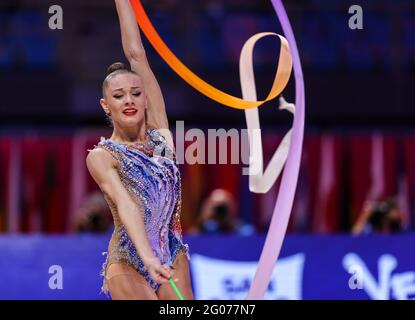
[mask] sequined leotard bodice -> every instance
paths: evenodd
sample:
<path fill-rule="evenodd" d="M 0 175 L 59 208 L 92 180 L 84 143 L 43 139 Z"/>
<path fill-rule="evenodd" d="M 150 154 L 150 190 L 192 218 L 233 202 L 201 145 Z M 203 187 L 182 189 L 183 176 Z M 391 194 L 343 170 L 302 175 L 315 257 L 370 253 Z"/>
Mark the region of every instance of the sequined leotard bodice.
<path fill-rule="evenodd" d="M 122 182 L 129 194 L 142 210 L 144 223 L 148 238 L 154 253 L 160 260 L 161 264 L 172 266 L 176 256 L 182 249 L 190 261 L 189 246 L 182 241 L 182 233 L 180 221 L 181 201 L 181 188 L 180 175 L 174 154 L 159 131 L 155 129 L 146 129 L 148 139 L 147 143 L 133 146 L 119 143 L 103 137 L 95 148 L 102 148 L 110 152 L 115 158 L 118 164 L 117 169 Z M 105 198 L 111 210 L 114 221 L 114 230 L 108 248 L 107 256 L 100 274 L 105 278 L 102 288 L 103 293 L 108 293 L 105 277 L 107 269 L 111 263 L 121 261 L 131 266 L 143 275 L 153 289 L 157 290 L 159 286 L 151 277 L 145 267 L 134 245 L 128 236 L 125 228 L 122 223 L 116 206 L 110 197 L 104 193 Z"/>

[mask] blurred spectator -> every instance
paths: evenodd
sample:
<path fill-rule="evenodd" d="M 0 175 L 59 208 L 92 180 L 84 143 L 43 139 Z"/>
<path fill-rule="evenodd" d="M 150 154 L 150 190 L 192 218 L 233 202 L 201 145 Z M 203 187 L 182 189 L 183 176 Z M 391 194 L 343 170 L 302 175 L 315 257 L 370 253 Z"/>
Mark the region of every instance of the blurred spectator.
<path fill-rule="evenodd" d="M 389 199 L 389 200 L 378 202 L 367 201 L 365 204 L 357 222 L 353 227 L 352 233 L 356 235 L 363 234 L 386 234 L 397 233 L 403 231 L 402 220 L 402 213 L 397 203 L 394 199 Z"/>
<path fill-rule="evenodd" d="M 104 233 L 110 231 L 112 225 L 111 213 L 107 204 L 103 196 L 99 192 L 95 192 L 88 196 L 84 204 L 76 215 L 74 220 L 73 227 L 73 232 L 83 232 Z"/>
<path fill-rule="evenodd" d="M 211 234 L 226 234 L 235 233 L 250 234 L 253 230 L 251 226 L 243 224 L 240 220 L 236 218 L 236 203 L 234 197 L 230 192 L 223 189 L 214 189 L 202 204 L 198 222 L 196 228 L 189 230 L 190 233 Z"/>

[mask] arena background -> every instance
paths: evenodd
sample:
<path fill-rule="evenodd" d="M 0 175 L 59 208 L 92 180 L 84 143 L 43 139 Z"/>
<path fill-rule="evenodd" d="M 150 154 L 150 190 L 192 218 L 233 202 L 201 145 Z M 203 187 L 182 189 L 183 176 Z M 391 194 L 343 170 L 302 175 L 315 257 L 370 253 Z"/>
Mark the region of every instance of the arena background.
<path fill-rule="evenodd" d="M 415 2 L 408 0 L 359 1 L 337 0 L 285 0 L 284 4 L 290 17 L 302 60 L 306 91 L 306 127 L 299 181 L 287 236 L 265 299 L 413 299 L 415 295 L 415 259 L 411 253 L 415 238 L 415 112 L 412 89 L 415 78 Z M 3 0 L 0 7 L 0 299 L 107 299 L 100 293 L 102 256 L 112 232 L 109 212 L 85 165 L 85 157 L 102 136 L 109 137 L 111 133 L 99 103 L 106 68 L 115 61 L 126 62 L 121 46 L 119 26 L 113 1 L 91 0 L 87 1 Z M 265 195 L 250 193 L 247 176 L 241 175 L 243 164 L 182 164 L 182 224 L 184 239 L 190 245 L 192 281 L 196 299 L 243 299 L 248 292 L 269 224 L 278 190 L 278 183 Z M 269 1 L 233 0 L 161 0 L 143 2 L 155 26 L 172 50 L 200 76 L 225 91 L 240 97 L 238 62 L 242 45 L 253 34 L 264 31 L 282 32 Z M 244 129 L 244 112 L 223 107 L 203 96 L 181 80 L 166 64 L 143 37 L 148 58 L 163 91 L 171 128 L 175 129 L 176 121 L 183 121 L 185 129 Z M 277 101 L 271 101 L 260 108 L 266 164 L 292 122 L 292 117 L 277 110 Z M 259 43 L 254 56 L 259 98 L 267 94 L 276 68 L 279 46 L 270 38 Z M 370 201 L 373 215 L 390 203 L 400 223 L 378 233 L 367 223 L 363 230 L 357 231 Z M 63 10 L 63 30 L 51 30 L 48 25 L 50 5 L 60 5 Z M 350 30 L 348 8 L 356 4 L 363 8 L 363 30 Z M 220 229 L 217 222 L 200 220 L 206 209 L 226 215 L 226 228 Z M 294 102 L 293 76 L 283 95 L 290 102 Z M 363 287 L 356 286 L 356 272 L 363 274 Z M 55 274 L 63 274 L 61 286 L 56 286 Z M 219 206 L 213 198 L 220 193 L 222 197 Z"/>

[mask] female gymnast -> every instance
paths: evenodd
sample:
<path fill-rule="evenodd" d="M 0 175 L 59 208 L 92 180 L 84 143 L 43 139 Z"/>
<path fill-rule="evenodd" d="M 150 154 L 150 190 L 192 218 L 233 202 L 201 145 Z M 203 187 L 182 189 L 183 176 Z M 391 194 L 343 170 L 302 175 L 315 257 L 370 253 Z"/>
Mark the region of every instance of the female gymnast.
<path fill-rule="evenodd" d="M 178 299 L 168 280 L 171 276 L 185 299 L 194 299 L 190 281 L 189 264 L 190 257 L 188 244 L 183 243 L 180 219 L 181 197 L 180 173 L 177 166 L 172 137 L 168 128 L 168 122 L 163 97 L 157 81 L 148 63 L 132 8 L 128 0 L 115 0 L 121 31 L 123 49 L 132 69 L 127 68 L 121 63 L 116 63 L 110 66 L 103 84 L 103 96 L 99 103 L 114 127 L 110 139 L 101 138 L 100 142 L 89 152 L 86 161 L 89 172 L 101 189 L 110 208 L 114 219 L 114 231 L 108 246 L 108 250 L 101 274 L 104 278 L 102 291 L 110 294 L 112 299 Z"/>

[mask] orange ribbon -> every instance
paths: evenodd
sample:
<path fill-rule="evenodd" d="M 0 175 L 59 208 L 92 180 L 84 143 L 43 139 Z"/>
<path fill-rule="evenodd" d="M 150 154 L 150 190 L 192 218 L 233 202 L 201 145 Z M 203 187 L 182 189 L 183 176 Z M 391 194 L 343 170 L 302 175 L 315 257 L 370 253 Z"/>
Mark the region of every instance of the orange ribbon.
<path fill-rule="evenodd" d="M 155 29 L 148 17 L 142 5 L 140 0 L 130 0 L 133 9 L 135 13 L 136 18 L 141 29 L 149 41 L 158 53 L 173 70 L 184 80 L 190 85 L 200 92 L 213 100 L 218 102 L 226 106 L 238 109 L 246 109 L 255 108 L 277 97 L 285 88 L 290 78 L 292 67 L 292 60 L 287 40 L 283 37 L 278 35 L 281 45 L 278 66 L 272 87 L 266 99 L 259 101 L 244 100 L 226 93 L 209 84 L 198 76 L 179 60 L 163 41 Z"/>

